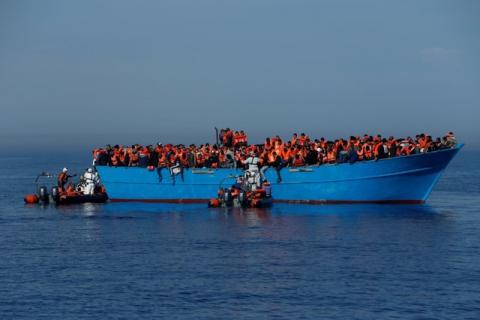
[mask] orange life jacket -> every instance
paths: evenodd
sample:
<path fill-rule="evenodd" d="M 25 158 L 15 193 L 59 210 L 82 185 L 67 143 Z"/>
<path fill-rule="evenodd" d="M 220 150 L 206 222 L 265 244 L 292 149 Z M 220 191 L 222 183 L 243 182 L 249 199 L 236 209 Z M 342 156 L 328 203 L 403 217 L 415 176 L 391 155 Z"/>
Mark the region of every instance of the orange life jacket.
<path fill-rule="evenodd" d="M 373 158 L 373 152 L 372 147 L 369 143 L 365 143 L 362 148 L 363 148 L 363 152 L 364 158 L 368 160 Z"/>
<path fill-rule="evenodd" d="M 138 154 L 132 152 L 130 155 L 130 164 L 135 166 L 136 165 L 138 164 L 139 158 Z"/>
<path fill-rule="evenodd" d="M 327 151 L 326 162 L 331 163 L 335 163 L 336 161 L 336 154 L 334 150 L 330 150 L 332 151 Z"/>
<path fill-rule="evenodd" d="M 271 163 L 275 162 L 275 155 L 274 157 L 273 152 L 269 152 L 268 155 L 268 162 Z"/>
<path fill-rule="evenodd" d="M 305 163 L 302 157 L 295 157 L 293 162 L 293 166 L 297 167 L 302 166 L 306 165 L 305 164 Z"/>
<path fill-rule="evenodd" d="M 166 154 L 164 153 L 159 153 L 158 163 L 158 167 L 161 168 L 167 167 L 167 163 Z"/>

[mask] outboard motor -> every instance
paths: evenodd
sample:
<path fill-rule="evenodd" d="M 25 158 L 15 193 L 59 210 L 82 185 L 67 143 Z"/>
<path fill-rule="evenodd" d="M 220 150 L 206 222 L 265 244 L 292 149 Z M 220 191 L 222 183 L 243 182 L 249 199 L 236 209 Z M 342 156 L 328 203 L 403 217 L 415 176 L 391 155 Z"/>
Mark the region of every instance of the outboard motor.
<path fill-rule="evenodd" d="M 241 190 L 239 194 L 238 201 L 240 205 L 240 206 L 245 207 L 247 201 L 245 191 Z"/>
<path fill-rule="evenodd" d="M 58 201 L 60 196 L 58 187 L 52 187 L 51 193 L 52 199 L 56 202 Z"/>
<path fill-rule="evenodd" d="M 38 196 L 40 201 L 46 204 L 49 203 L 49 197 L 48 190 L 46 186 L 40 186 L 38 190 Z"/>
<path fill-rule="evenodd" d="M 227 206 L 230 206 L 232 202 L 232 195 L 230 190 L 226 188 L 225 187 L 224 197 L 224 201 Z"/>

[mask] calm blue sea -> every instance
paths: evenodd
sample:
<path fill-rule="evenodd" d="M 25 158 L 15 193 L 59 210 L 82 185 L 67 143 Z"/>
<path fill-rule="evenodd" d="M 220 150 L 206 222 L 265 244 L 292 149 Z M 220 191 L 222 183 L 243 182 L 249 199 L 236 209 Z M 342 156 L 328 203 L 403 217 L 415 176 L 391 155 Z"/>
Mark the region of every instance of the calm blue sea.
<path fill-rule="evenodd" d="M 320 206 L 276 205 L 270 210 L 234 210 L 208 209 L 202 205 L 115 204 L 60 207 L 24 206 L 23 195 L 33 191 L 33 181 L 37 173 L 46 170 L 57 172 L 65 165 L 79 173 L 88 166 L 90 154 L 36 152 L 32 155 L 0 155 L 0 319 L 264 319 L 480 319 L 480 153 L 464 149 L 449 167 L 432 194 L 427 205 L 414 206 L 396 205 L 326 205 Z"/>

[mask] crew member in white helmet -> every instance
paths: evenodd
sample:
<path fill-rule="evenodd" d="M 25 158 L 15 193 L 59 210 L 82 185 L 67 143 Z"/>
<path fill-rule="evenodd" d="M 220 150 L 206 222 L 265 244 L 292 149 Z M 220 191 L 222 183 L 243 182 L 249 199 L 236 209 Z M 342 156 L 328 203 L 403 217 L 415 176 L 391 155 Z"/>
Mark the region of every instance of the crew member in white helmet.
<path fill-rule="evenodd" d="M 63 168 L 62 172 L 58 175 L 58 187 L 60 191 L 64 191 L 65 190 L 65 186 L 69 178 L 76 176 L 74 174 L 73 176 L 68 174 L 68 170 L 67 168 Z"/>
<path fill-rule="evenodd" d="M 93 195 L 94 193 L 95 188 L 96 184 L 98 178 L 96 174 L 94 173 L 92 168 L 88 168 L 87 172 L 84 173 L 84 177 L 86 184 L 85 190 L 84 193 L 86 195 Z"/>

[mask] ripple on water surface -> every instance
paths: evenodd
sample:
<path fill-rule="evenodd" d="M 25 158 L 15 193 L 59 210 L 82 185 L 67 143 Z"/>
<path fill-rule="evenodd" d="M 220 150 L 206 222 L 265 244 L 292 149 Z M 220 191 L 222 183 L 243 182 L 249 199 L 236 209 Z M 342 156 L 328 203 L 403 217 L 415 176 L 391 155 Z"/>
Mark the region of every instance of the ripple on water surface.
<path fill-rule="evenodd" d="M 480 251 L 478 239 L 480 228 L 480 200 L 478 186 L 459 185 L 458 180 L 473 161 L 460 153 L 433 193 L 428 205 L 418 206 L 361 205 L 305 206 L 276 205 L 268 210 L 237 210 L 208 209 L 201 205 L 158 205 L 110 203 L 105 205 L 83 205 L 64 207 L 44 206 L 27 206 L 22 203 L 23 194 L 31 191 L 31 180 L 49 161 L 43 160 L 36 166 L 29 158 L 17 160 L 34 164 L 19 170 L 0 166 L 0 176 L 17 184 L 1 186 L 0 231 L 0 319 L 51 319 L 134 318 L 239 318 L 372 319 L 465 318 L 478 319 L 480 301 Z M 472 167 L 470 181 L 479 181 L 478 169 Z"/>

